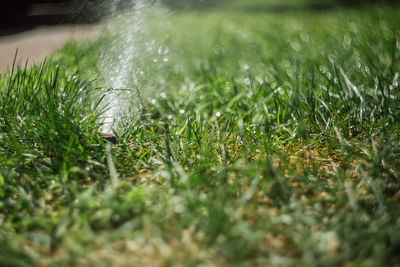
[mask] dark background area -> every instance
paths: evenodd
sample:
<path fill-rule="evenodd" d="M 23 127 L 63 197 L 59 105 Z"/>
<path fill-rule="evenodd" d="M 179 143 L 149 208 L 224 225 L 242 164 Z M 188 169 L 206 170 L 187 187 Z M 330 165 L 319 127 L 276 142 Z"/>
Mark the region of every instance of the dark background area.
<path fill-rule="evenodd" d="M 111 1 L 101 0 L 4 0 L 0 0 L 0 35 L 8 34 L 23 29 L 27 29 L 41 25 L 50 25 L 62 23 L 88 23 L 95 22 L 107 15 L 107 11 Z M 399 4 L 400 0 L 309 0 L 309 4 L 301 7 L 318 11 L 330 10 L 337 7 L 344 7 L 355 8 L 371 4 L 385 4 L 394 5 Z M 161 0 L 168 6 L 174 9 L 180 10 L 191 9 L 206 9 L 221 4 L 229 5 L 229 0 Z M 301 11 L 298 6 L 292 5 L 280 5 L 272 4 L 267 0 L 265 0 L 265 4 L 263 3 L 255 7 L 243 11 L 272 12 Z M 118 0 L 118 7 L 121 11 L 125 9 L 135 1 L 129 0 Z M 149 6 L 157 0 L 148 0 Z"/>
<path fill-rule="evenodd" d="M 52 25 L 62 23 L 66 23 L 69 19 L 71 11 L 71 1 L 53 0 L 43 1 L 27 0 L 0 0 L 0 35 L 7 35 L 30 29 L 40 25 Z"/>

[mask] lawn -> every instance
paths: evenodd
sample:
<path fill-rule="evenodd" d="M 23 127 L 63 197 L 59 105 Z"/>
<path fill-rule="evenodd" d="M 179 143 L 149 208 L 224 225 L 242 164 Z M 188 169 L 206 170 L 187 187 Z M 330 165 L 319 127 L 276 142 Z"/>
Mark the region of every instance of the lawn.
<path fill-rule="evenodd" d="M 40 64 L 11 68 L 8 73 L 0 75 L 0 266 L 292 266 L 400 266 L 400 19 L 398 7 L 368 5 L 360 8 L 339 6 L 323 8 L 302 4 L 267 4 L 263 1 L 235 1 L 208 9 L 176 11 L 152 8 L 111 18 L 104 23 L 102 32 L 96 40 L 84 43 L 70 43 Z M 118 114 L 114 129 L 119 142 L 111 144 L 99 134 L 105 114 Z"/>

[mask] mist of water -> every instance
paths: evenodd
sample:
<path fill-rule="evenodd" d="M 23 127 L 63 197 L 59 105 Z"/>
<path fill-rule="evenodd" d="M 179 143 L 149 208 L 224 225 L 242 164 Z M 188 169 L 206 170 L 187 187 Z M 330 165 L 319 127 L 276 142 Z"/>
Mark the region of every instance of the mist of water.
<path fill-rule="evenodd" d="M 140 116 L 142 108 L 142 96 L 144 90 L 151 90 L 148 86 L 147 82 L 153 79 L 154 73 L 162 67 L 168 60 L 168 48 L 162 43 L 162 36 L 155 36 L 151 29 L 150 24 L 154 21 L 166 20 L 166 13 L 160 5 L 154 2 L 149 7 L 149 0 L 133 0 L 129 6 L 130 10 L 118 15 L 116 5 L 109 5 L 110 11 L 117 14 L 106 24 L 105 29 L 106 35 L 109 40 L 108 44 L 102 49 L 101 56 L 101 80 L 104 84 L 104 88 L 102 104 L 103 113 L 100 130 L 101 133 L 111 133 L 125 121 L 131 120 Z"/>

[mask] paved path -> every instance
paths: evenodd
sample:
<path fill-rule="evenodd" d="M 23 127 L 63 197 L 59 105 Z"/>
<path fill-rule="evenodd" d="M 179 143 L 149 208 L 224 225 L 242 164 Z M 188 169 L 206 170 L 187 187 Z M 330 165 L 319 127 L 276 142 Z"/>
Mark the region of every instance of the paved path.
<path fill-rule="evenodd" d="M 18 49 L 17 63 L 23 65 L 29 58 L 29 62 L 36 62 L 40 61 L 51 52 L 60 48 L 67 42 L 70 40 L 75 40 L 79 41 L 83 40 L 87 40 L 95 35 L 96 31 L 96 27 L 92 26 L 67 26 L 64 25 L 60 26 L 44 26 L 12 35 L 0 36 L 0 72 L 5 72 L 8 66 L 11 66 L 15 55 L 16 49 Z"/>

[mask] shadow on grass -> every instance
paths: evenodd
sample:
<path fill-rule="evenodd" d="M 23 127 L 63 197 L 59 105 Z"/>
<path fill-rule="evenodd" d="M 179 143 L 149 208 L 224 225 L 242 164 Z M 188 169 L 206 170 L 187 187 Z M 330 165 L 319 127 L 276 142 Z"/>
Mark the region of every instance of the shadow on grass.
<path fill-rule="evenodd" d="M 338 8 L 338 5 L 313 3 L 311 4 L 261 4 L 249 5 L 242 8 L 241 11 L 245 12 L 254 13 L 289 13 L 296 12 L 294 13 L 303 12 L 325 12 L 332 11 Z"/>
<path fill-rule="evenodd" d="M 362 8 L 367 6 L 378 5 L 390 6 L 394 7 L 399 6 L 399 2 L 388 0 L 375 0 L 356 0 L 352 1 L 352 0 L 347 1 L 343 0 L 333 0 L 329 1 L 325 1 L 317 2 L 311 1 L 304 3 L 290 3 L 282 4 L 264 3 L 250 4 L 244 5 L 239 9 L 241 12 L 256 13 L 269 13 L 273 14 L 292 13 L 315 12 L 329 12 L 345 8 L 353 9 Z"/>
<path fill-rule="evenodd" d="M 206 11 L 214 8 L 231 10 L 232 7 L 235 11 L 254 13 L 274 13 L 281 14 L 279 13 L 324 12 L 334 11 L 338 9 L 347 8 L 356 9 L 371 5 L 380 5 L 399 6 L 400 1 L 396 0 L 327 0 L 317 1 L 313 0 L 303 1 L 283 1 L 280 3 L 272 2 L 265 0 L 264 2 L 256 1 L 244 1 L 238 6 L 228 0 L 162 0 L 164 4 L 175 10 L 202 10 Z"/>

